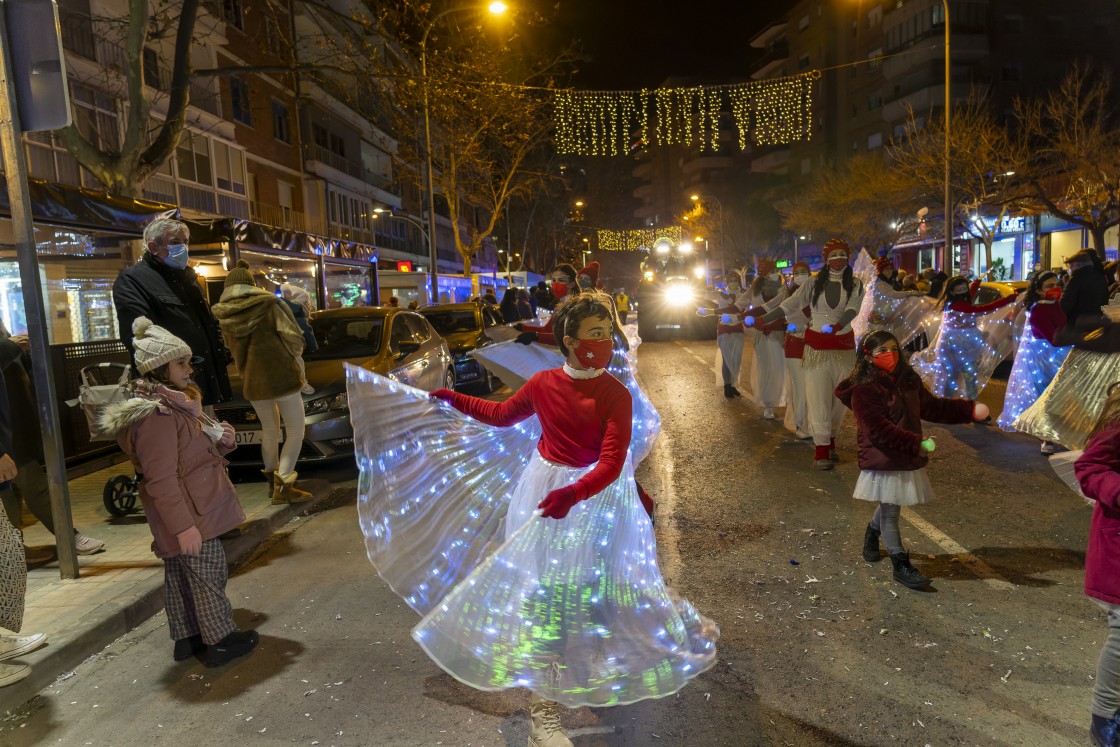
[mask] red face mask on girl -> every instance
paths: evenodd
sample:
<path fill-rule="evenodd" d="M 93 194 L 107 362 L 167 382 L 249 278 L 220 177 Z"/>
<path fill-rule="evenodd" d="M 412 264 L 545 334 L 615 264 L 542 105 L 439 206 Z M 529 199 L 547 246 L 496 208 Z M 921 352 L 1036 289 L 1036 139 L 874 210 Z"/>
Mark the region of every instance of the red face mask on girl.
<path fill-rule="evenodd" d="M 1062 296 L 1062 288 L 1059 286 L 1055 286 L 1045 291 L 1043 295 L 1046 299 L 1054 301 L 1060 301 Z"/>
<path fill-rule="evenodd" d="M 613 352 L 613 340 L 609 338 L 589 340 L 579 339 L 574 349 L 575 356 L 585 368 L 604 369 L 609 365 Z"/>
<path fill-rule="evenodd" d="M 829 256 L 827 263 L 828 268 L 835 272 L 842 272 L 848 265 L 848 258 L 846 254 L 840 253 L 834 253 Z"/>
<path fill-rule="evenodd" d="M 872 363 L 878 368 L 888 373 L 893 373 L 899 361 L 899 355 L 898 351 L 889 351 L 873 355 L 871 359 Z"/>
<path fill-rule="evenodd" d="M 551 289 L 553 294 L 558 300 L 564 298 L 568 292 L 568 286 L 566 283 L 558 282 L 553 282 L 551 285 Z"/>

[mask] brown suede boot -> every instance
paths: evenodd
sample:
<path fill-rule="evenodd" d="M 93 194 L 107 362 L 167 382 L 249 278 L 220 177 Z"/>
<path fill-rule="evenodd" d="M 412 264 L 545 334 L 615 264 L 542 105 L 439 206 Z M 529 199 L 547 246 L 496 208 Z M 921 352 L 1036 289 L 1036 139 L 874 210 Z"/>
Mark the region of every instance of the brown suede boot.
<path fill-rule="evenodd" d="M 308 501 L 313 498 L 312 494 L 297 488 L 295 484 L 298 474 L 294 472 L 286 477 L 276 473 L 274 485 L 272 492 L 271 503 L 277 505 Z"/>

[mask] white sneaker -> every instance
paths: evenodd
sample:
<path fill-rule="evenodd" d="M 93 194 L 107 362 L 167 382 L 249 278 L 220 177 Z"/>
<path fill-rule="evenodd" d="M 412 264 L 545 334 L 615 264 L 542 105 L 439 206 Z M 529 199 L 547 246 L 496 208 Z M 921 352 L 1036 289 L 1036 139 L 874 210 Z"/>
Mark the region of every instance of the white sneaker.
<path fill-rule="evenodd" d="M 301 389 L 301 393 L 305 395 L 309 395 L 314 394 L 316 390 L 313 386 L 306 382 Z"/>
<path fill-rule="evenodd" d="M 77 531 L 75 537 L 75 546 L 76 550 L 79 555 L 91 555 L 105 551 L 105 542 L 85 535 Z"/>
<path fill-rule="evenodd" d="M 40 633 L 27 636 L 0 636 L 0 661 L 13 658 L 33 651 L 46 644 L 48 638 L 47 634 Z"/>
<path fill-rule="evenodd" d="M 31 672 L 31 666 L 19 664 L 14 665 L 6 664 L 0 664 L 0 687 L 11 685 L 27 677 Z"/>
<path fill-rule="evenodd" d="M 765 419 L 775 419 L 774 409 L 768 407 L 764 409 L 762 416 Z"/>
<path fill-rule="evenodd" d="M 1058 452 L 1060 447 L 1055 443 L 1047 441 L 1044 441 L 1041 446 L 1040 453 L 1044 455 L 1052 455 Z"/>

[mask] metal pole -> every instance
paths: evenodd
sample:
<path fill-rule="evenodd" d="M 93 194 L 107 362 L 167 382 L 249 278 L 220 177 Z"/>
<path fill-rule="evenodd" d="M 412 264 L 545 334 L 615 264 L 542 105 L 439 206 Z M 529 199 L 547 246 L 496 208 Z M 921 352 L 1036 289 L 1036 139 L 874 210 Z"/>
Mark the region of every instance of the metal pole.
<path fill-rule="evenodd" d="M 8 85 L 13 78 L 12 64 L 7 43 L 8 38 L 5 15 L 0 7 L 0 55 L 3 73 L 0 77 L 0 142 L 11 210 L 11 220 L 19 267 L 32 357 L 32 371 L 43 437 L 43 444 L 61 578 L 72 579 L 79 576 L 64 454 L 62 446 L 53 373 L 51 366 L 43 290 L 40 282 L 30 198 L 27 183 L 27 164 L 14 89 Z"/>
<path fill-rule="evenodd" d="M 944 38 L 945 52 L 944 117 L 945 142 L 944 152 L 945 164 L 944 204 L 945 223 L 944 266 L 948 265 L 952 274 L 953 217 L 951 213 L 950 160 L 951 155 L 950 140 L 951 110 L 951 75 L 950 52 L 950 25 L 949 4 L 948 0 L 942 0 L 945 28 Z"/>
<path fill-rule="evenodd" d="M 430 23 L 422 38 L 420 46 L 421 54 L 421 72 L 424 87 L 423 102 L 426 158 L 426 182 L 428 201 L 430 281 L 430 303 L 434 304 L 438 303 L 438 259 L 436 235 L 436 218 L 434 202 L 433 167 L 429 104 L 429 91 L 430 87 L 426 69 L 426 43 L 428 34 L 432 27 Z"/>
<path fill-rule="evenodd" d="M 794 257 L 793 257 L 795 265 L 799 261 L 799 237 L 795 235 Z"/>

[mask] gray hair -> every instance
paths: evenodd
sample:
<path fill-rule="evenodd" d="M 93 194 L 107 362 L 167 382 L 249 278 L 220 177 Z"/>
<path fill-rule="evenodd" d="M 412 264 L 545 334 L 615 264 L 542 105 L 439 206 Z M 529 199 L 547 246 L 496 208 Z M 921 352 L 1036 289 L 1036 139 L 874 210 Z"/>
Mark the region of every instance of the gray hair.
<path fill-rule="evenodd" d="M 146 247 L 149 242 L 154 242 L 159 244 L 164 242 L 166 236 L 182 229 L 189 231 L 185 223 L 172 219 L 161 218 L 153 221 L 145 227 L 143 237 Z"/>

